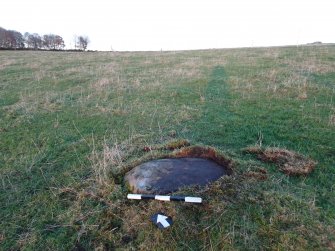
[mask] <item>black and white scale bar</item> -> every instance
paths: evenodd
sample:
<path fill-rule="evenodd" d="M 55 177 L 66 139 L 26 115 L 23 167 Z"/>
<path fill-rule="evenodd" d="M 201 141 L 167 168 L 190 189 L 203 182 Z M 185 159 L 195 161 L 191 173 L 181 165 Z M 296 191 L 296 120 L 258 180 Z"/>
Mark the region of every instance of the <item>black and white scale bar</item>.
<path fill-rule="evenodd" d="M 182 201 L 192 203 L 202 203 L 202 198 L 198 197 L 179 196 L 173 196 L 157 195 L 139 194 L 128 194 L 127 197 L 129 199 L 141 200 L 144 199 L 153 199 L 163 201 Z"/>

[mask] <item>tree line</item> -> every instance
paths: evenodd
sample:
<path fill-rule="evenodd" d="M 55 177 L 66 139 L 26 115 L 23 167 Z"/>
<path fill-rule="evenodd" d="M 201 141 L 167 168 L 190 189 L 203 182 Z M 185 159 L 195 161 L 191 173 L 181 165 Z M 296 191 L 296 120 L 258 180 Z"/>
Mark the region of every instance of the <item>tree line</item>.
<path fill-rule="evenodd" d="M 0 49 L 21 49 L 44 50 L 64 50 L 65 46 L 64 39 L 60 35 L 52 34 L 38 35 L 40 34 L 26 32 L 23 34 L 17 31 L 13 30 L 7 30 L 1 27 L 0 28 Z M 75 36 L 75 50 L 81 50 L 85 51 L 87 48 L 90 39 L 86 36 Z"/>

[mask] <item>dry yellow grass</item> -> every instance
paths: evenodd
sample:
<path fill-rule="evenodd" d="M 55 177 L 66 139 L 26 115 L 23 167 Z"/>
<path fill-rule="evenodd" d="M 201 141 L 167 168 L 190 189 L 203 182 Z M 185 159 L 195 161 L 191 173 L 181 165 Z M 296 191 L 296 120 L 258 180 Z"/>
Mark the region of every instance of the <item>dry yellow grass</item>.
<path fill-rule="evenodd" d="M 5 59 L 7 60 L 2 60 L 0 64 L 0 70 L 2 70 L 6 68 L 11 66 L 12 64 L 16 62 L 14 59 Z"/>
<path fill-rule="evenodd" d="M 92 169 L 94 172 L 95 180 L 99 185 L 104 186 L 109 185 L 111 180 L 110 178 L 110 174 L 113 167 L 116 167 L 122 164 L 126 155 L 125 145 L 123 144 L 114 143 L 112 146 L 108 145 L 105 141 L 102 147 L 102 151 L 98 151 L 95 147 L 94 140 L 93 141 L 93 147 L 92 152 L 89 158 L 91 163 Z"/>

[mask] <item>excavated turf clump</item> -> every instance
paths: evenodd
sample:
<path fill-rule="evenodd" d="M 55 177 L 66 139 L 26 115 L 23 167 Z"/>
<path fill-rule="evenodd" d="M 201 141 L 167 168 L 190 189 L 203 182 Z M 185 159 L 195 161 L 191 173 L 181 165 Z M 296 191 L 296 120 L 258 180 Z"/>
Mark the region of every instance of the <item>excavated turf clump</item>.
<path fill-rule="evenodd" d="M 274 148 L 268 148 L 264 149 L 259 147 L 249 147 L 243 150 L 246 152 L 253 154 L 257 154 L 257 156 L 261 161 L 275 163 L 279 168 L 283 172 L 287 175 L 292 176 L 302 175 L 306 175 L 312 172 L 316 166 L 317 162 L 313 160 L 295 152 L 286 149 Z"/>

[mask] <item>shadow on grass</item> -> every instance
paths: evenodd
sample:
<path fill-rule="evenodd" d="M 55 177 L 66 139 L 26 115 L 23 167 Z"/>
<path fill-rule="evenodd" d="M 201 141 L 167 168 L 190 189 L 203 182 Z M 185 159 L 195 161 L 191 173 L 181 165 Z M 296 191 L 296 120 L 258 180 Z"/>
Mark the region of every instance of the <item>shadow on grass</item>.
<path fill-rule="evenodd" d="M 232 97 L 229 86 L 226 82 L 228 78 L 225 69 L 221 66 L 216 66 L 213 70 L 205 92 L 205 102 L 201 110 L 202 115 L 199 120 L 193 122 L 189 125 L 196 141 L 199 141 L 211 145 L 226 145 L 234 144 L 233 133 L 240 130 L 235 126 L 238 118 L 230 109 Z"/>

